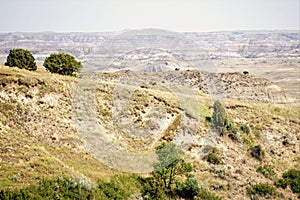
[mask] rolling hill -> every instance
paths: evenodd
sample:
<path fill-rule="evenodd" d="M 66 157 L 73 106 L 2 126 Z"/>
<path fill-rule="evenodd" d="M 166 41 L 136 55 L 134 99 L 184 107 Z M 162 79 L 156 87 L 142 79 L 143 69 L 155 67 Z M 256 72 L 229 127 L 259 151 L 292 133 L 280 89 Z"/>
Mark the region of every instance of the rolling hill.
<path fill-rule="evenodd" d="M 115 174 L 124 174 L 137 173 L 142 176 L 147 176 L 152 169 L 154 147 L 163 142 L 171 141 L 177 144 L 184 152 L 183 160 L 193 164 L 195 177 L 202 185 L 225 199 L 247 199 L 246 188 L 255 183 L 266 183 L 273 184 L 273 180 L 258 172 L 259 166 L 268 165 L 279 177 L 290 168 L 300 169 L 300 107 L 280 88 L 273 83 L 265 79 L 239 73 L 209 73 L 190 69 L 177 71 L 153 72 L 122 70 L 112 72 L 82 73 L 77 78 L 51 74 L 40 68 L 35 72 L 0 66 L 0 151 L 0 188 L 20 188 L 37 183 L 43 178 L 54 178 L 60 176 L 77 177 L 96 186 L 99 180 L 107 180 Z M 218 135 L 212 130 L 209 119 L 213 113 L 212 104 L 217 97 L 225 106 L 228 118 L 236 131 L 232 134 Z M 278 199 L 298 198 L 288 189 L 277 188 L 278 195 L 269 198 Z M 253 158 L 251 150 L 259 144 L 264 152 L 262 159 Z M 208 162 L 205 158 L 209 153 L 213 153 L 223 161 L 217 164 Z M 249 127 L 249 133 L 242 130 L 243 125 Z"/>

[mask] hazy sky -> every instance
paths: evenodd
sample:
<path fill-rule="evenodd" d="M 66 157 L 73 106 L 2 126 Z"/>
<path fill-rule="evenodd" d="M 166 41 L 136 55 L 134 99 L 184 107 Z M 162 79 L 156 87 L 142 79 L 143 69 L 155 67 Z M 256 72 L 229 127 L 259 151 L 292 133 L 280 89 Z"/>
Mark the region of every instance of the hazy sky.
<path fill-rule="evenodd" d="M 299 0 L 0 0 L 0 32 L 9 32 L 22 31 L 31 32 L 44 31 L 67 32 L 71 31 L 76 32 L 118 31 L 125 29 L 150 28 L 158 28 L 179 31 L 209 31 L 242 30 L 275 30 L 286 29 L 299 30 Z"/>

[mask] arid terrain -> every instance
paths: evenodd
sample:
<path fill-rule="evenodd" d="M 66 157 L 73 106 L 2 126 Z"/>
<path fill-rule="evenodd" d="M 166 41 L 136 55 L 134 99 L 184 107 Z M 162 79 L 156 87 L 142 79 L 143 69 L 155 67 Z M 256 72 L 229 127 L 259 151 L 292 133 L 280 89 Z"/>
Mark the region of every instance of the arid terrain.
<path fill-rule="evenodd" d="M 195 51 L 197 56 L 201 55 L 207 61 L 214 66 L 212 70 L 216 72 L 238 72 L 249 71 L 250 74 L 271 80 L 284 89 L 290 95 L 298 101 L 300 98 L 300 87 L 295 87 L 299 85 L 300 77 L 300 58 L 299 31 L 245 31 L 194 33 L 178 33 L 153 29 L 155 30 L 140 30 L 125 31 L 114 33 L 109 32 L 105 33 L 56 33 L 52 32 L 34 33 L 0 33 L 0 60 L 4 63 L 9 50 L 13 48 L 24 48 L 30 50 L 36 58 L 38 64 L 41 66 L 45 57 L 54 52 L 65 52 L 70 53 L 83 62 L 84 70 L 91 71 L 97 71 L 105 69 L 121 55 L 122 57 L 127 53 L 136 49 L 131 47 L 152 47 L 165 49 L 172 56 L 176 55 L 179 60 L 183 58 L 191 64 L 198 64 L 195 58 Z"/>
<path fill-rule="evenodd" d="M 26 48 L 33 52 L 39 66 L 36 72 L 0 65 L 0 188 L 20 188 L 37 183 L 43 178 L 54 178 L 60 176 L 76 177 L 85 180 L 94 186 L 101 180 L 107 180 L 114 175 L 135 173 L 147 177 L 152 169 L 154 148 L 163 142 L 171 141 L 178 145 L 184 153 L 183 160 L 193 164 L 194 168 L 193 174 L 201 185 L 224 199 L 250 199 L 246 194 L 246 189 L 255 183 L 265 183 L 274 184 L 274 180 L 281 177 L 283 173 L 290 169 L 300 169 L 300 87 L 299 34 L 295 31 L 255 31 L 200 33 L 193 33 L 158 35 L 153 39 L 152 32 L 140 32 L 132 38 L 130 32 L 118 35 L 114 33 L 18 33 L 0 34 L 0 59 L 4 63 L 10 48 Z M 69 52 L 83 62 L 83 69 L 76 78 L 49 73 L 41 66 L 44 58 L 51 52 Z M 212 105 L 217 98 L 225 106 L 228 119 L 235 130 L 232 134 L 218 135 L 211 127 Z M 297 194 L 292 193 L 290 188 L 277 188 L 274 196 L 261 197 L 258 199 L 297 199 Z M 266 176 L 256 170 L 263 165 L 270 166 L 276 177 Z M 253 155 L 252 149 L 259 144 L 263 153 L 259 159 Z M 208 162 L 205 157 L 211 153 L 221 160 L 217 163 Z M 175 42 L 157 46 L 165 37 Z M 141 199 L 138 193 L 131 195 L 132 199 Z M 248 132 L 240 127 L 249 127 Z M 153 44 L 151 48 L 146 44 Z M 133 39 L 128 42 L 128 37 Z"/>

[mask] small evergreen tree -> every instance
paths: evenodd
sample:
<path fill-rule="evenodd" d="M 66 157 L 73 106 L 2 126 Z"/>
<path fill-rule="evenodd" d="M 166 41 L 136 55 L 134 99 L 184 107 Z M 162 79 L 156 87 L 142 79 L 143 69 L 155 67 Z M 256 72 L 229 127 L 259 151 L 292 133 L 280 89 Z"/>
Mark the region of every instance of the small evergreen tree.
<path fill-rule="evenodd" d="M 169 142 L 171 143 L 164 143 L 156 148 L 156 153 L 158 157 L 159 162 L 154 165 L 155 170 L 152 174 L 162 180 L 163 180 L 163 185 L 165 189 L 166 194 L 173 197 L 174 193 L 172 185 L 175 184 L 175 177 L 177 176 L 186 174 L 192 171 L 192 165 L 189 163 L 185 163 L 180 157 L 182 153 L 180 149 L 176 148 L 176 144 Z"/>
<path fill-rule="evenodd" d="M 56 73 L 64 75 L 72 75 L 80 70 L 82 66 L 81 62 L 76 61 L 74 57 L 68 54 L 63 53 L 59 53 L 57 54 L 52 54 L 48 57 L 45 60 L 43 65 L 48 71 L 52 73 Z"/>
<path fill-rule="evenodd" d="M 218 100 L 214 102 L 213 106 L 212 123 L 213 128 L 217 131 L 218 134 L 222 135 L 223 133 L 223 129 L 226 124 L 227 119 L 226 114 L 225 108 L 224 107 L 219 100 Z"/>
<path fill-rule="evenodd" d="M 186 163 L 180 158 L 182 151 L 178 149 L 174 143 L 168 142 L 170 143 L 164 143 L 156 148 L 156 153 L 158 157 L 158 162 L 154 166 L 155 171 L 151 172 L 152 177 L 147 178 L 142 180 L 143 190 L 142 192 L 145 199 L 173 199 L 177 196 L 184 197 L 188 196 L 192 198 L 200 191 L 197 181 L 190 173 L 193 169 L 191 163 Z M 186 176 L 186 182 L 181 182 L 175 178 Z"/>
<path fill-rule="evenodd" d="M 35 60 L 33 56 L 30 52 L 30 51 L 22 49 L 11 49 L 7 58 L 7 62 L 5 64 L 6 66 L 13 67 L 17 67 L 21 69 L 25 69 L 29 70 L 34 71 L 37 69 L 37 64 L 36 66 Z"/>

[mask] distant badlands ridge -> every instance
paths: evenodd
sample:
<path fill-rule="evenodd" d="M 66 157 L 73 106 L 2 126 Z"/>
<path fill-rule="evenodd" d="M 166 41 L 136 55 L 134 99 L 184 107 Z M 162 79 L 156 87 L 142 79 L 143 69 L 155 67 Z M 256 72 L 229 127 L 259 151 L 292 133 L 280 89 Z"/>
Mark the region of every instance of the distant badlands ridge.
<path fill-rule="evenodd" d="M 45 57 L 54 52 L 66 52 L 71 54 L 83 63 L 83 71 L 97 72 L 104 71 L 128 70 L 147 72 L 156 72 L 180 69 L 181 70 L 187 70 L 187 69 L 210 72 L 238 72 L 249 71 L 251 75 L 269 79 L 281 87 L 291 95 L 294 99 L 300 100 L 300 91 L 299 87 L 300 81 L 300 60 L 300 53 L 299 32 L 295 30 L 277 31 L 239 31 L 217 32 L 198 32 L 180 33 L 155 29 L 144 29 L 140 30 L 132 30 L 117 32 L 73 33 L 58 33 L 52 32 L 30 33 L 0 33 L 0 62 L 4 63 L 8 54 L 10 49 L 17 48 L 22 48 L 30 50 L 36 59 L 39 66 L 41 66 Z"/>
<path fill-rule="evenodd" d="M 56 33 L 52 32 L 30 33 L 24 33 L 20 32 L 14 33 L 0 33 L 0 59 L 5 60 L 9 50 L 13 48 L 22 48 L 29 49 L 40 63 L 49 54 L 55 52 L 68 52 L 75 56 L 83 62 L 85 69 L 91 69 L 102 64 L 99 61 L 109 60 L 111 63 L 117 55 L 119 56 L 140 47 L 146 47 L 162 48 L 186 56 L 191 56 L 191 52 L 199 51 L 202 55 L 205 54 L 205 59 L 211 59 L 250 58 L 300 58 L 299 31 L 243 31 L 221 32 L 199 32 L 179 33 L 168 31 L 153 29 L 145 29 L 143 30 L 133 30 L 111 33 L 107 32 L 91 33 Z"/>

